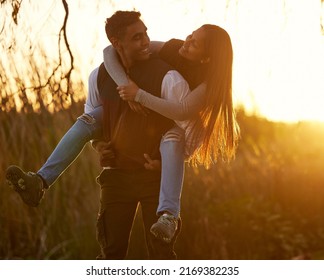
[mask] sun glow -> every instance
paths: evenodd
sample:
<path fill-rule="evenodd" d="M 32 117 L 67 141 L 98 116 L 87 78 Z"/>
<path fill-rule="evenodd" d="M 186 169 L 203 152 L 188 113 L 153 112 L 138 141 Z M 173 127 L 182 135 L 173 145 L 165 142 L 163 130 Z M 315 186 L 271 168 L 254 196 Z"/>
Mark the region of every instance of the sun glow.
<path fill-rule="evenodd" d="M 249 0 L 235 1 L 221 0 L 217 1 L 211 0 L 168 0 L 152 1 L 146 0 L 90 1 L 69 1 L 70 11 L 68 26 L 68 36 L 71 47 L 75 55 L 75 63 L 81 71 L 82 78 L 86 82 L 90 71 L 102 62 L 102 50 L 108 43 L 104 30 L 104 20 L 116 10 L 139 10 L 146 25 L 151 39 L 165 41 L 171 38 L 179 38 L 183 39 L 195 29 L 206 23 L 210 23 L 220 25 L 228 31 L 232 39 L 234 54 L 234 69 L 233 84 L 234 100 L 236 104 L 243 104 L 247 111 L 255 112 L 271 120 L 286 121 L 315 120 L 324 122 L 324 97 L 324 37 L 320 29 L 321 12 L 324 17 L 320 1 L 316 0 Z M 55 18 L 62 18 L 62 6 L 52 4 L 46 8 L 40 8 L 37 12 L 44 11 L 54 8 L 51 17 L 43 21 L 53 25 L 42 25 L 38 19 L 36 27 L 30 29 L 36 40 L 54 34 L 61 23 Z M 37 11 L 29 11 L 25 8 L 24 13 L 29 13 L 29 17 Z M 39 7 L 46 3 L 39 1 Z M 52 47 L 48 46 L 49 52 Z"/>
<path fill-rule="evenodd" d="M 217 1 L 211 0 L 199 1 L 193 0 L 179 1 L 147 1 L 143 0 L 133 1 L 120 0 L 115 9 L 135 9 L 141 11 L 143 19 L 148 27 L 149 34 L 152 40 L 167 40 L 171 38 L 183 38 L 204 23 L 212 23 L 224 27 L 229 33 L 233 41 L 234 55 L 234 79 L 233 83 L 234 99 L 237 104 L 243 104 L 247 111 L 256 112 L 272 120 L 283 121 L 316 120 L 324 121 L 323 99 L 324 89 L 324 37 L 320 31 L 320 18 L 321 8 L 320 1 L 312 0 L 268 0 L 264 1 L 252 0 L 240 1 L 236 4 L 226 0 Z M 103 38 L 103 46 L 107 43 L 104 32 L 98 36 Z"/>
<path fill-rule="evenodd" d="M 323 103 L 324 83 L 324 39 L 321 35 L 319 22 L 320 16 L 320 3 L 313 1 L 298 1 L 286 1 L 285 9 L 281 6 L 283 1 L 272 1 L 271 5 L 265 6 L 263 1 L 257 2 L 250 0 L 253 10 L 246 6 L 242 5 L 241 12 L 241 18 L 252 18 L 253 22 L 248 20 L 242 28 L 246 30 L 245 34 L 240 33 L 238 40 L 234 42 L 236 50 L 235 75 L 235 91 L 238 97 L 245 106 L 251 110 L 256 110 L 267 117 L 274 120 L 294 121 L 303 120 L 317 120 L 324 121 Z M 267 13 L 260 14 L 262 6 Z"/>

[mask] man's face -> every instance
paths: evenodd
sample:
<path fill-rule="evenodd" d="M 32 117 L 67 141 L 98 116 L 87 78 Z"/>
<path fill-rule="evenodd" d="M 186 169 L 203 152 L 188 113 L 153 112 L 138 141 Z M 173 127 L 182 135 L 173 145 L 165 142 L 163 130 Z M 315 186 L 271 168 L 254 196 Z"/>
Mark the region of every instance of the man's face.
<path fill-rule="evenodd" d="M 140 20 L 133 24 L 128 26 L 126 30 L 125 34 L 122 39 L 117 39 L 117 45 L 115 46 L 121 57 L 125 67 L 129 67 L 133 65 L 137 61 L 144 60 L 148 59 L 150 54 L 149 49 L 150 40 L 147 34 L 147 29 L 143 22 Z"/>

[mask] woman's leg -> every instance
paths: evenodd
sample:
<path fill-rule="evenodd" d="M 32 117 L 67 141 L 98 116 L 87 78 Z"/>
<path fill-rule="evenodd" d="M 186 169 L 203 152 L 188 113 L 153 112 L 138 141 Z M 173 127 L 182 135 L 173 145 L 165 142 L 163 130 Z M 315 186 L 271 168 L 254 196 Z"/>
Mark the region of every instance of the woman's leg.
<path fill-rule="evenodd" d="M 164 212 L 168 212 L 178 219 L 180 211 L 180 200 L 184 174 L 184 144 L 184 130 L 176 126 L 170 130 L 166 133 L 161 141 L 160 148 L 161 155 L 162 159 L 162 168 L 161 183 L 159 201 L 159 205 L 157 210 L 157 214 L 159 215 Z"/>
<path fill-rule="evenodd" d="M 152 226 L 151 231 L 157 238 L 170 243 L 178 227 L 178 222 L 180 211 L 180 202 L 184 173 L 184 162 L 185 158 L 184 153 L 185 152 L 184 131 L 180 128 L 176 126 L 167 132 L 162 139 L 161 142 L 160 148 L 162 160 L 162 172 L 159 199 L 159 203 L 157 213 L 160 217 L 157 222 Z"/>
<path fill-rule="evenodd" d="M 88 141 L 101 135 L 101 125 L 102 107 L 101 105 L 88 114 L 84 114 L 78 118 L 74 125 L 73 125 L 63 137 L 46 162 L 37 173 L 29 172 L 25 172 L 17 166 L 13 165 L 8 167 L 6 171 L 6 178 L 9 185 L 17 192 L 18 192 L 22 199 L 27 205 L 35 207 L 38 206 L 44 195 L 44 190 L 53 184 L 55 181 L 76 158 L 82 150 L 84 146 Z"/>
<path fill-rule="evenodd" d="M 70 165 L 78 156 L 83 149 L 85 144 L 89 141 L 101 135 L 102 127 L 101 128 L 102 110 L 102 106 L 99 106 L 89 113 L 81 115 L 70 129 L 66 133 L 62 138 L 52 153 L 49 157 L 46 162 L 40 169 L 37 174 L 41 176 L 46 183 L 48 187 L 52 185 L 58 178 Z"/>

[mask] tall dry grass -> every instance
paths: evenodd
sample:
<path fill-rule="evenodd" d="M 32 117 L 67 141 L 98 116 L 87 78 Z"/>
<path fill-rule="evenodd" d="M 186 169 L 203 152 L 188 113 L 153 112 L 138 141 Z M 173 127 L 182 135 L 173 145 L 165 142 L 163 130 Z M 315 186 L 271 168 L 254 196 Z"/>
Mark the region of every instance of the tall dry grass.
<path fill-rule="evenodd" d="M 193 233 L 191 242 L 186 242 L 185 248 L 195 247 L 189 258 L 244 259 L 280 259 L 305 258 L 324 259 L 324 220 L 322 216 L 324 208 L 324 175 L 322 170 L 324 161 L 324 129 L 323 124 L 309 124 L 303 123 L 292 125 L 281 123 L 273 123 L 260 119 L 240 114 L 240 122 L 242 130 L 242 138 L 236 160 L 230 165 L 218 164 L 208 171 L 200 170 L 193 172 L 188 172 L 186 179 L 187 188 L 184 192 L 184 209 L 183 218 L 191 223 L 184 223 L 184 231 Z"/>
<path fill-rule="evenodd" d="M 324 170 L 324 127 L 319 124 L 294 124 L 274 123 L 239 112 L 238 116 L 242 132 L 242 137 L 236 159 L 231 164 L 218 163 L 209 170 L 187 167 L 182 198 L 182 210 L 183 228 L 177 244 L 177 251 L 180 259 L 284 259 L 301 258 L 324 259 Z M 4 181 L 4 171 L 9 164 L 18 164 L 28 170 L 36 171 L 45 160 L 61 137 L 82 111 L 82 104 L 76 102 L 69 110 L 51 114 L 44 111 L 40 114 L 8 112 L 0 115 L 1 144 L 0 220 L 0 259 L 94 259 L 99 250 L 95 238 L 95 224 L 98 207 L 99 189 L 95 182 L 95 178 L 100 171 L 96 154 L 90 147 L 86 146 L 82 154 L 76 161 L 46 194 L 45 199 L 39 207 L 35 209 L 25 206 L 16 193 L 9 188 Z M 138 216 L 132 236 L 128 258 L 134 259 L 146 258 L 141 220 Z"/>
<path fill-rule="evenodd" d="M 1 168 L 0 172 L 1 178 L 0 198 L 1 202 L 0 226 L 1 230 L 0 241 L 0 258 L 25 258 L 30 259 L 65 258 L 89 258 L 96 253 L 88 253 L 96 247 L 94 236 L 94 229 L 98 200 L 98 189 L 94 180 L 99 171 L 98 165 L 94 153 L 89 151 L 89 147 L 85 147 L 82 160 L 77 160 L 61 179 L 57 181 L 53 190 L 49 190 L 46 195 L 46 201 L 37 209 L 30 208 L 21 203 L 20 198 L 4 183 L 4 172 L 9 164 L 16 164 L 22 166 L 28 170 L 37 170 L 49 155 L 63 134 L 73 122 L 69 112 L 62 111 L 53 115 L 44 111 L 40 114 L 32 113 L 17 113 L 12 111 L 1 115 Z M 82 107 L 78 106 L 74 113 L 81 113 Z"/>

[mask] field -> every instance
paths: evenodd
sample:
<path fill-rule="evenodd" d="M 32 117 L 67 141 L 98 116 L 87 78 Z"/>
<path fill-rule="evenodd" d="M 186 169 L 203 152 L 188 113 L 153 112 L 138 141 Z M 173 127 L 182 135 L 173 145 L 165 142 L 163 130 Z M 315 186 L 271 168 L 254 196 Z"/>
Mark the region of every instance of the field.
<path fill-rule="evenodd" d="M 238 116 L 242 134 L 236 159 L 229 164 L 220 162 L 216 164 L 209 170 L 187 166 L 182 201 L 183 228 L 177 243 L 177 251 L 179 259 L 312 259 L 324 259 L 324 140 L 324 124 L 308 123 L 289 124 L 271 122 L 256 116 L 249 116 L 239 109 Z M 46 159 L 64 133 L 81 113 L 83 109 L 82 103 L 74 103 L 70 109 L 51 114 L 45 111 L 40 114 L 31 113 L 1 112 L 0 117 L 0 179 L 0 259 L 95 259 L 99 249 L 95 237 L 95 225 L 98 208 L 99 188 L 94 179 L 101 172 L 96 154 L 88 144 L 81 155 L 47 193 L 41 205 L 35 209 L 24 206 L 18 195 L 7 186 L 4 177 L 5 170 L 10 163 L 22 166 L 27 170 L 36 171 Z M 140 216 L 138 216 L 133 230 L 128 259 L 146 259 L 146 255 Z"/>

